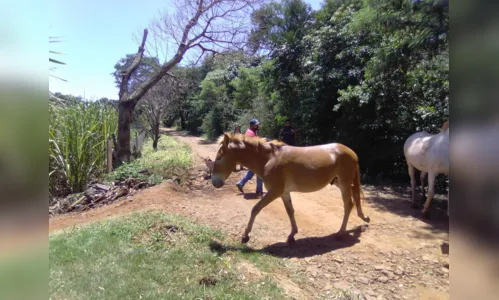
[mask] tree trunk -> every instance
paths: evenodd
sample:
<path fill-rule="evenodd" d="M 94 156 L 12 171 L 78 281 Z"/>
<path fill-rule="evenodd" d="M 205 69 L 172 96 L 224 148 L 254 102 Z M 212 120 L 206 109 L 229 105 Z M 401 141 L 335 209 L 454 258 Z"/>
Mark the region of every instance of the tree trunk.
<path fill-rule="evenodd" d="M 181 130 L 185 130 L 186 128 L 185 120 L 184 116 L 184 112 L 181 111 L 180 114 L 180 124 Z"/>
<path fill-rule="evenodd" d="M 155 125 L 156 128 L 154 130 L 153 143 L 153 147 L 154 151 L 157 151 L 157 147 L 160 136 L 159 129 L 159 119 L 158 121 Z"/>
<path fill-rule="evenodd" d="M 131 155 L 130 144 L 130 127 L 132 120 L 133 112 L 136 105 L 135 101 L 120 101 L 118 105 L 119 118 L 118 123 L 118 147 L 116 155 L 117 161 L 118 166 L 125 162 L 130 162 Z"/>

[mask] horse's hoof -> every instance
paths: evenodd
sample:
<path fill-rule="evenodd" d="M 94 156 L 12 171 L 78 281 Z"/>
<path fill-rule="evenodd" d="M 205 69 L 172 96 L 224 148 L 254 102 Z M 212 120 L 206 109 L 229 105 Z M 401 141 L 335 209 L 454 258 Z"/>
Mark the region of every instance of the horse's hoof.
<path fill-rule="evenodd" d="M 363 219 L 366 223 L 370 223 L 370 217 L 369 216 L 365 216 Z"/>
<path fill-rule="evenodd" d="M 242 243 L 244 244 L 248 242 L 250 238 L 248 237 L 250 236 L 243 236 L 241 240 Z"/>
<path fill-rule="evenodd" d="M 295 238 L 293 236 L 289 236 L 287 240 L 287 243 L 292 244 L 295 242 Z"/>

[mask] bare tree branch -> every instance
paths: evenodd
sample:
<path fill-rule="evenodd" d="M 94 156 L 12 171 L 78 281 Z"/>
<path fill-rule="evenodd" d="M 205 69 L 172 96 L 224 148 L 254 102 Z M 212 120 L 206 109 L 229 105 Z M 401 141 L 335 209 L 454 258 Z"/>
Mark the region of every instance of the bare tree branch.
<path fill-rule="evenodd" d="M 136 56 L 132 64 L 121 74 L 118 133 L 118 158 L 127 161 L 130 155 L 129 144 L 130 123 L 135 105 L 159 82 L 167 75 L 172 78 L 170 71 L 183 60 L 186 55 L 192 55 L 197 57 L 196 64 L 208 53 L 216 54 L 231 49 L 244 49 L 246 42 L 246 37 L 250 27 L 250 11 L 263 0 L 174 0 L 175 11 L 170 14 L 165 13 L 151 23 L 150 27 L 152 38 L 148 45 L 148 51 L 155 51 L 159 53 L 160 46 L 165 51 L 164 62 L 151 77 L 142 83 L 130 94 L 127 89 L 131 74 L 135 71 L 143 56 L 148 31 L 144 29 L 144 34 Z"/>
<path fill-rule="evenodd" d="M 122 72 L 121 77 L 121 81 L 119 95 L 120 101 L 125 100 L 128 93 L 128 83 L 130 79 L 131 74 L 136 70 L 141 61 L 143 56 L 146 39 L 147 39 L 148 31 L 149 30 L 145 29 L 144 30 L 142 41 L 138 49 L 137 55 L 136 55 L 134 60 L 130 66 Z"/>

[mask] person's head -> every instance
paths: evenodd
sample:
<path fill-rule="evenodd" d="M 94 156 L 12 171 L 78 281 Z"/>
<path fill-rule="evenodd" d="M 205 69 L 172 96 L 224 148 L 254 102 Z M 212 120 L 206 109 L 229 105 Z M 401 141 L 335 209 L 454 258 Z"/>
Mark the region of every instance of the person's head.
<path fill-rule="evenodd" d="M 250 128 L 254 130 L 259 130 L 259 126 L 260 122 L 256 119 L 252 119 L 250 122 Z"/>
<path fill-rule="evenodd" d="M 241 132 L 241 126 L 237 124 L 235 126 L 235 132 Z"/>
<path fill-rule="evenodd" d="M 284 124 L 284 126 L 289 127 L 291 126 L 291 121 L 290 120 L 286 120 Z"/>

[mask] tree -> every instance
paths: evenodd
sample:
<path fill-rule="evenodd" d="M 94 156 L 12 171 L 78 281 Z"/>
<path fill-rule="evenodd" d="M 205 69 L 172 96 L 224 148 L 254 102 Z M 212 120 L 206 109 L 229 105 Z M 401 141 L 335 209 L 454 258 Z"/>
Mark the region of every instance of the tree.
<path fill-rule="evenodd" d="M 153 41 L 163 41 L 172 46 L 167 49 L 175 49 L 173 55 L 156 70 L 152 76 L 132 91 L 129 90 L 129 82 L 132 75 L 137 69 L 144 55 L 145 45 L 149 31 L 145 28 L 137 54 L 131 64 L 120 73 L 119 110 L 117 159 L 119 163 L 130 160 L 131 153 L 130 148 L 130 125 L 134 109 L 137 104 L 144 95 L 184 58 L 185 54 L 189 51 L 198 56 L 198 60 L 207 53 L 215 53 L 233 48 L 244 48 L 246 32 L 245 16 L 249 14 L 249 10 L 260 1 L 258 0 L 179 0 L 175 2 L 176 11 L 172 14 L 166 14 L 159 19 L 152 22 Z"/>
<path fill-rule="evenodd" d="M 144 127 L 146 132 L 153 140 L 153 149 L 157 150 L 158 142 L 160 138 L 160 125 L 162 121 L 166 116 L 169 111 L 168 108 L 179 99 L 180 83 L 176 78 L 166 76 L 145 94 L 142 105 L 143 109 L 142 122 L 145 126 Z"/>

